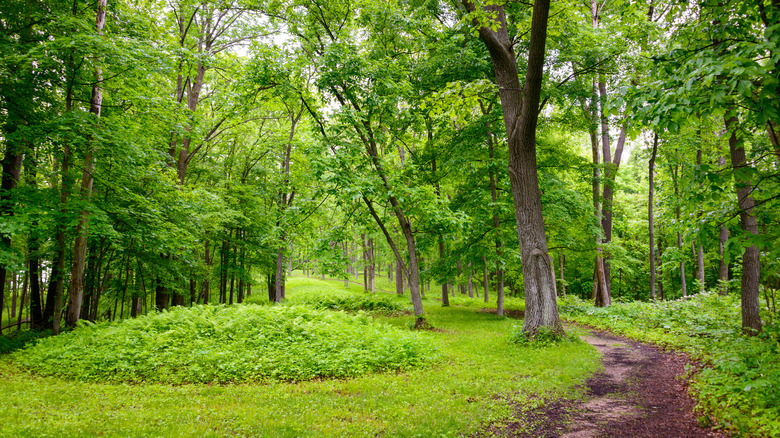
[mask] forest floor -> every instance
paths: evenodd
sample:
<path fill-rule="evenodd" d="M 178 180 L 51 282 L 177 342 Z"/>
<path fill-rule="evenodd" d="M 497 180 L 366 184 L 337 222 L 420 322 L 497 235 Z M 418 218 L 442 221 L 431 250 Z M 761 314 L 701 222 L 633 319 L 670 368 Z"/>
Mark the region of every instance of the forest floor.
<path fill-rule="evenodd" d="M 635 437 L 650 438 L 683 437 L 690 438 L 727 436 L 719 432 L 699 427 L 693 409 L 694 403 L 687 391 L 687 383 L 683 377 L 685 366 L 689 361 L 685 355 L 661 350 L 648 344 L 634 341 L 601 331 L 590 331 L 582 338 L 601 352 L 603 370 L 593 375 L 580 390 L 584 396 L 552 400 L 541 406 L 528 410 L 518 406 L 514 422 L 501 424 L 500 430 L 489 428 L 488 435 L 497 436 L 547 438 L 558 437 L 577 438 L 600 437 Z"/>

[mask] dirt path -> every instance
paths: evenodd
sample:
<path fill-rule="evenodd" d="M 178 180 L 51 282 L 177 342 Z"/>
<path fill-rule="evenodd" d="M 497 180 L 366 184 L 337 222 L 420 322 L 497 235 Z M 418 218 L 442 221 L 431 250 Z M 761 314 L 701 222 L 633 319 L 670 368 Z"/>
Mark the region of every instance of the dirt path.
<path fill-rule="evenodd" d="M 603 371 L 597 373 L 587 381 L 584 389 L 586 394 L 583 400 L 565 399 L 552 402 L 538 409 L 518 414 L 518 422 L 507 424 L 503 436 L 541 438 L 563 437 L 567 438 L 620 437 L 664 438 L 723 437 L 721 433 L 698 427 L 692 410 L 694 403 L 687 392 L 687 385 L 677 377 L 684 373 L 685 357 L 679 354 L 665 352 L 649 345 L 617 337 L 607 333 L 593 331 L 583 339 L 598 349 L 602 355 Z"/>

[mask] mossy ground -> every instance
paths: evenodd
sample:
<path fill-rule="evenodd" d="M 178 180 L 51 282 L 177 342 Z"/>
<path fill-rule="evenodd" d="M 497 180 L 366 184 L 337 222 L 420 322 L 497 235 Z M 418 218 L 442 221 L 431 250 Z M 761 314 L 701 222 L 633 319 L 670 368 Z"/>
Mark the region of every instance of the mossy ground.
<path fill-rule="evenodd" d="M 521 403 L 539 394 L 554 396 L 583 381 L 598 367 L 598 353 L 588 345 L 580 342 L 567 342 L 544 348 L 521 347 L 509 343 L 508 336 L 515 321 L 480 312 L 479 306 L 442 308 L 439 302 L 427 299 L 424 305 L 427 320 L 440 330 L 421 332 L 423 336 L 438 349 L 442 357 L 431 366 L 398 373 L 377 373 L 354 378 L 287 383 L 224 385 L 184 385 L 88 383 L 33 375 L 15 365 L 6 357 L 0 359 L 0 430 L 0 436 L 219 436 L 387 436 L 402 437 L 467 436 L 490 423 L 496 424 L 512 415 L 511 403 Z M 294 295 L 297 288 L 315 285 L 324 289 L 337 287 L 331 283 L 292 278 L 288 284 L 288 294 Z M 384 321 L 400 327 L 410 327 L 415 319 L 411 315 L 380 317 Z M 409 297 L 393 297 L 405 305 Z"/>

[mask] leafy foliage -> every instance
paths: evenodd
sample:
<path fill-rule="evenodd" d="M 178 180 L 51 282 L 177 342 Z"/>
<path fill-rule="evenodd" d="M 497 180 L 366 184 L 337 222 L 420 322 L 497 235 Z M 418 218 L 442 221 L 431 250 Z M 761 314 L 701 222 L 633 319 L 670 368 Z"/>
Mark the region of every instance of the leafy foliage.
<path fill-rule="evenodd" d="M 211 306 L 182 307 L 112 324 L 83 324 L 71 333 L 45 339 L 15 355 L 16 361 L 41 374 L 62 376 L 91 381 L 144 381 L 176 384 L 200 382 L 232 382 L 262 380 L 298 381 L 324 377 L 350 377 L 376 371 L 403 369 L 429 363 L 435 356 L 435 351 L 413 333 L 408 333 L 373 320 L 365 315 L 353 315 L 315 310 L 301 306 L 262 306 L 248 305 L 235 307 Z"/>
<path fill-rule="evenodd" d="M 562 317 L 576 322 L 610 330 L 633 338 L 681 349 L 707 364 L 694 378 L 692 389 L 697 396 L 704 425 L 712 418 L 725 427 L 739 433 L 754 436 L 775 436 L 780 434 L 780 335 L 780 327 L 770 324 L 759 337 L 746 337 L 741 335 L 739 298 L 735 296 L 721 296 L 712 293 L 696 294 L 691 299 L 648 303 L 635 302 L 614 304 L 611 308 L 597 308 L 570 295 L 559 302 Z"/>
<path fill-rule="evenodd" d="M 0 336 L 0 354 L 12 352 L 24 348 L 38 339 L 48 336 L 52 333 L 48 330 L 39 331 L 35 330 L 27 330 L 25 331 L 17 331 L 8 336 Z"/>

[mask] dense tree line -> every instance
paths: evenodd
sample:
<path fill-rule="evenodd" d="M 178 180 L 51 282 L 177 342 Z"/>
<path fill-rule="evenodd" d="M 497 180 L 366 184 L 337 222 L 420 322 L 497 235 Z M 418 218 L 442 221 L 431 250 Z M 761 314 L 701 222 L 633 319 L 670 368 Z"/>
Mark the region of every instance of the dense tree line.
<path fill-rule="evenodd" d="M 376 279 L 386 274 L 401 294 L 408 290 L 419 323 L 425 323 L 421 298 L 435 294 L 446 307 L 452 294 L 496 294 L 499 316 L 504 293 L 525 297 L 527 332 L 546 326 L 560 331 L 555 295 L 573 293 L 606 307 L 614 300 L 676 299 L 710 289 L 742 296 L 743 328 L 753 334 L 763 329 L 759 314 L 761 288 L 778 288 L 778 214 L 780 7 L 776 2 L 570 2 L 318 1 L 9 1 L 0 6 L 0 141 L 2 145 L 2 186 L 0 190 L 0 304 L 2 326 L 60 329 L 81 320 L 115 319 L 192 303 L 239 303 L 260 289 L 272 302 L 284 299 L 284 278 L 293 271 L 360 281 L 366 291 L 376 292 Z"/>

